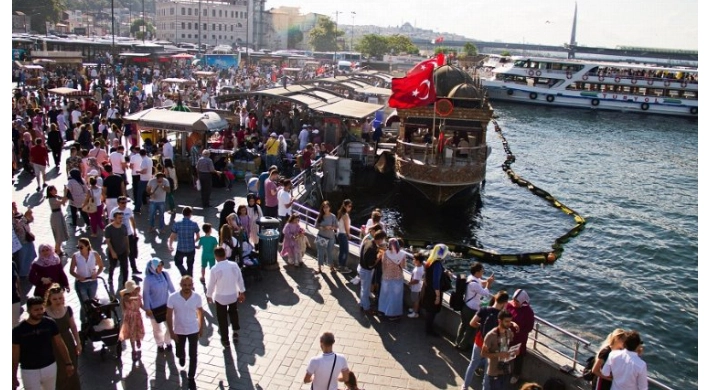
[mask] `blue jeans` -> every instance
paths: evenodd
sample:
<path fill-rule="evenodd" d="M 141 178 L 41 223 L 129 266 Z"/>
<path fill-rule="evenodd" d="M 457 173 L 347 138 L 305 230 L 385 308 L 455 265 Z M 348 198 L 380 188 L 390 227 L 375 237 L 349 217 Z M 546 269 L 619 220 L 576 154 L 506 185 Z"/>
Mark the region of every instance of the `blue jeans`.
<path fill-rule="evenodd" d="M 76 281 L 74 287 L 80 302 L 80 318 L 82 323 L 85 322 L 84 302 L 89 299 L 91 299 L 96 296 L 98 284 L 97 280 L 94 280 L 90 282 L 80 282 Z"/>
<path fill-rule="evenodd" d="M 345 267 L 347 261 L 349 250 L 349 246 L 348 235 L 344 233 L 338 233 L 337 237 L 339 248 L 338 263 L 340 267 Z"/>
<path fill-rule="evenodd" d="M 502 375 L 495 377 L 491 377 L 487 375 L 487 370 L 483 380 L 483 385 L 482 390 L 509 390 L 509 381 L 510 375 Z"/>
<path fill-rule="evenodd" d="M 358 270 L 360 281 L 360 304 L 363 310 L 370 310 L 370 294 L 373 270 L 367 270 L 359 266 Z"/>
<path fill-rule="evenodd" d="M 134 199 L 135 205 L 134 211 L 136 212 L 140 212 L 143 202 L 143 197 L 146 190 L 147 185 L 148 181 L 142 181 L 142 180 L 137 183 L 136 195 L 136 199 Z"/>
<path fill-rule="evenodd" d="M 159 229 L 163 229 L 165 225 L 164 219 L 165 207 L 166 206 L 165 202 L 161 202 L 151 201 L 149 207 L 149 224 L 151 228 L 155 228 L 155 222 L 156 212 L 158 212 L 159 218 Z"/>
<path fill-rule="evenodd" d="M 333 256 L 332 254 L 334 249 L 335 238 L 329 238 L 327 246 L 323 246 L 317 245 L 317 253 L 319 267 L 326 264 L 334 265 Z"/>
<path fill-rule="evenodd" d="M 472 385 L 473 377 L 476 369 L 482 366 L 485 371 L 487 364 L 487 359 L 482 359 L 481 354 L 481 348 L 474 344 L 469 366 L 466 371 L 464 379 L 464 388 L 467 389 Z"/>

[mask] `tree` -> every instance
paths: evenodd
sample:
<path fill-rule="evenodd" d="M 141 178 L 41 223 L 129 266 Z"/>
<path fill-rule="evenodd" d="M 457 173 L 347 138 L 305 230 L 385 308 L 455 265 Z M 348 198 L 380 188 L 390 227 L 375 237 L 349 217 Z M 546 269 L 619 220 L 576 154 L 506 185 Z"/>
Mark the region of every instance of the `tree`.
<path fill-rule="evenodd" d="M 145 21 L 142 19 L 137 19 L 132 22 L 130 29 L 130 32 L 134 35 L 136 39 L 144 39 L 143 34 L 145 33 L 141 31 L 141 27 L 145 23 L 146 27 L 147 36 L 154 36 L 155 32 L 155 28 L 149 21 Z"/>
<path fill-rule="evenodd" d="M 383 36 L 376 34 L 367 34 L 362 36 L 356 45 L 356 50 L 362 53 L 364 56 L 381 58 L 385 54 L 389 53 L 389 42 L 387 38 Z"/>
<path fill-rule="evenodd" d="M 394 52 L 396 54 L 404 53 L 409 54 L 419 54 L 419 49 L 414 45 L 409 37 L 402 35 L 397 34 L 387 37 L 389 50 Z"/>
<path fill-rule="evenodd" d="M 309 43 L 312 47 L 314 51 L 334 51 L 338 50 L 337 37 L 343 36 L 346 32 L 339 30 L 336 31 L 336 24 L 328 17 L 319 17 L 318 22 L 316 27 L 312 29 L 309 35 Z"/>
<path fill-rule="evenodd" d="M 511 53 L 509 51 L 505 50 L 499 55 L 504 56 L 511 56 Z"/>
<path fill-rule="evenodd" d="M 477 48 L 474 44 L 470 42 L 466 42 L 463 47 L 463 52 L 464 52 L 466 56 L 472 57 L 478 55 Z"/>
<path fill-rule="evenodd" d="M 31 24 L 33 29 L 34 30 L 40 33 L 46 33 L 46 23 L 51 22 L 55 23 L 59 21 L 62 13 L 66 8 L 64 6 L 61 0 L 35 0 L 31 1 L 23 0 L 12 0 L 12 12 L 19 11 L 26 15 L 26 23 Z"/>
<path fill-rule="evenodd" d="M 457 50 L 453 48 L 447 47 L 439 46 L 435 49 L 434 53 L 437 54 L 442 53 L 446 54 L 451 53 L 457 53 Z"/>
<path fill-rule="evenodd" d="M 299 43 L 303 41 L 304 37 L 303 33 L 298 26 L 290 26 L 287 32 L 287 49 L 295 49 Z"/>

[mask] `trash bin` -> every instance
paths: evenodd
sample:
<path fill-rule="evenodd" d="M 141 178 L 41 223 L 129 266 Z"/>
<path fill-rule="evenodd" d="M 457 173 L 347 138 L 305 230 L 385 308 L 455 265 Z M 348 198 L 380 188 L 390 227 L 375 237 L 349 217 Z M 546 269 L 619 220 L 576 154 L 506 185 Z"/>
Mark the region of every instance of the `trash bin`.
<path fill-rule="evenodd" d="M 278 230 L 280 226 L 280 220 L 277 218 L 265 216 L 260 218 L 256 221 L 256 222 L 259 227 L 259 232 L 262 232 L 268 229 L 274 229 Z"/>
<path fill-rule="evenodd" d="M 258 233 L 259 241 L 259 256 L 260 264 L 266 269 L 278 269 L 277 258 L 279 238 L 280 234 L 277 229 L 265 229 Z"/>

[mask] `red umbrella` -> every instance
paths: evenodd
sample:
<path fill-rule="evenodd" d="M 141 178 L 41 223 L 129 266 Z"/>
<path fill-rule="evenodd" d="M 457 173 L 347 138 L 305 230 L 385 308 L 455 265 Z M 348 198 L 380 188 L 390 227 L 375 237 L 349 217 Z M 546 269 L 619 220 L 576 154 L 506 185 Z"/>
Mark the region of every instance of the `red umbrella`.
<path fill-rule="evenodd" d="M 183 53 L 179 54 L 176 54 L 171 56 L 172 58 L 177 59 L 190 59 L 194 58 L 194 55 Z"/>

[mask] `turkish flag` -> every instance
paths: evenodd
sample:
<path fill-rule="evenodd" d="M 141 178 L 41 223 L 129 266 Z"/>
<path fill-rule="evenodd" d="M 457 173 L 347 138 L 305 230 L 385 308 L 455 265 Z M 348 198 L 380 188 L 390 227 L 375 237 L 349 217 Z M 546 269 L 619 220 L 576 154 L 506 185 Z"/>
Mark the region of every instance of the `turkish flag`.
<path fill-rule="evenodd" d="M 392 79 L 392 94 L 389 100 L 389 106 L 393 108 L 410 108 L 428 105 L 436 101 L 436 94 L 433 79 L 433 71 L 437 64 L 437 59 L 430 59 L 421 62 L 408 71 L 405 77 Z"/>

